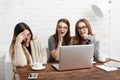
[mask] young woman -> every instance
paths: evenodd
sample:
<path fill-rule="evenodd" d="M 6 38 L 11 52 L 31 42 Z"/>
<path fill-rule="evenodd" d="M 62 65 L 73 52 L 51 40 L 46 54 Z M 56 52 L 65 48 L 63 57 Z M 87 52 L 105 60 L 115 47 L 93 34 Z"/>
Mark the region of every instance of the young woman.
<path fill-rule="evenodd" d="M 33 36 L 33 34 L 28 25 L 22 22 L 20 23 L 19 23 L 15 26 L 14 31 L 13 37 L 10 47 L 10 53 L 11 59 L 13 63 L 14 66 L 19 66 L 23 67 L 21 66 L 31 65 L 36 62 L 40 62 L 44 64 L 45 63 L 47 62 L 47 57 L 46 50 L 43 46 L 41 41 L 39 40 L 37 36 Z"/>
<path fill-rule="evenodd" d="M 48 43 L 50 54 L 50 62 L 55 61 L 59 61 L 59 52 L 60 46 L 63 46 L 71 44 L 70 43 L 71 38 L 70 35 L 70 24 L 68 20 L 64 18 L 60 19 L 59 19 L 57 23 L 55 35 L 54 33 L 53 35 L 49 37 Z"/>
<path fill-rule="evenodd" d="M 90 25 L 87 19 L 80 19 L 76 22 L 75 29 L 75 36 L 72 37 L 71 42 L 72 44 L 77 45 L 90 44 L 94 44 L 94 59 L 100 61 L 98 60 L 99 54 L 99 40 L 96 35 L 92 33 L 92 30 Z"/>

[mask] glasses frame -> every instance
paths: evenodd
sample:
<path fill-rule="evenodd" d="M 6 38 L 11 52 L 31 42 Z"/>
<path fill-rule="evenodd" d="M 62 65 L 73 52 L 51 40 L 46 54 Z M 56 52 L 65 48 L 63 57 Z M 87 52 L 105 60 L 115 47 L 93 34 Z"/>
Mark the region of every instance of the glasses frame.
<path fill-rule="evenodd" d="M 84 29 L 88 28 L 85 26 L 80 26 L 82 27 L 77 27 L 78 30 Z"/>
<path fill-rule="evenodd" d="M 67 26 L 63 26 L 63 27 L 59 25 L 56 27 L 59 29 L 68 29 L 68 27 Z"/>

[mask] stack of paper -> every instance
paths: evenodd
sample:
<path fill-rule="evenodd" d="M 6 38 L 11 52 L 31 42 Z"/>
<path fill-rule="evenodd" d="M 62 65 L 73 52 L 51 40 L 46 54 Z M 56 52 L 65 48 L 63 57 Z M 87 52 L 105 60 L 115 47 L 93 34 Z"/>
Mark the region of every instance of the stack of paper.
<path fill-rule="evenodd" d="M 120 69 L 120 62 L 112 61 L 108 61 L 110 62 L 107 62 L 102 65 L 97 65 L 96 67 L 106 71 L 111 71 L 118 70 L 119 67 Z"/>
<path fill-rule="evenodd" d="M 112 67 L 115 67 L 120 68 L 120 62 L 111 61 L 104 64 L 104 65 Z"/>
<path fill-rule="evenodd" d="M 114 67 L 107 66 L 105 65 L 97 65 L 96 67 L 106 71 L 111 71 L 118 70 L 118 68 Z"/>

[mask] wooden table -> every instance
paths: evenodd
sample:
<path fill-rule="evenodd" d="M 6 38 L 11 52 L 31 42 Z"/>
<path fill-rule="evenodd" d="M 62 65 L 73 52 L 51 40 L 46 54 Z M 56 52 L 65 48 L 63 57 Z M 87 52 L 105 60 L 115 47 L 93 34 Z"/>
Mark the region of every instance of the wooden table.
<path fill-rule="evenodd" d="M 20 67 L 16 70 L 19 75 L 21 80 L 28 80 L 28 78 L 27 78 L 30 73 L 39 73 L 38 76 L 38 78 L 34 80 L 120 80 L 120 68 L 119 70 L 107 72 L 97 68 L 96 69 L 96 65 L 100 64 L 104 64 L 102 63 L 95 63 L 91 68 L 87 69 L 81 69 L 66 71 L 61 71 L 61 72 L 56 70 L 56 69 L 51 66 L 51 63 L 43 65 L 47 67 L 43 70 L 36 71 L 31 69 L 31 66 L 27 66 L 20 68 Z"/>

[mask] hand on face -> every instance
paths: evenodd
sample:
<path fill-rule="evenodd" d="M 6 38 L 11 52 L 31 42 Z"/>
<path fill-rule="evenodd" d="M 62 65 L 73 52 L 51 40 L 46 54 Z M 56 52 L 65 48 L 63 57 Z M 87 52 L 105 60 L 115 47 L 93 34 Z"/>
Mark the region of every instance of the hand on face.
<path fill-rule="evenodd" d="M 61 41 L 62 43 L 63 39 L 63 35 L 61 31 L 58 32 L 58 37 L 59 41 Z"/>
<path fill-rule="evenodd" d="M 68 30 L 68 25 L 67 24 L 63 22 L 59 22 L 57 29 L 58 31 L 58 35 L 59 41 L 62 41 L 64 36 L 65 36 Z"/>
<path fill-rule="evenodd" d="M 26 36 L 26 31 L 25 30 L 19 34 L 16 38 L 16 43 L 22 43 L 22 41 L 26 38 L 27 34 Z"/>

